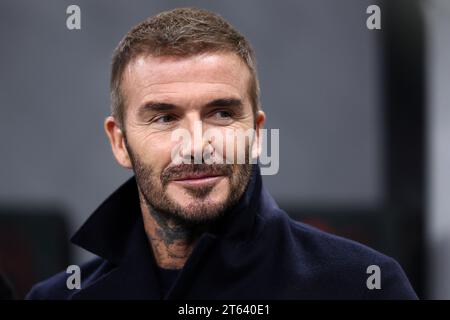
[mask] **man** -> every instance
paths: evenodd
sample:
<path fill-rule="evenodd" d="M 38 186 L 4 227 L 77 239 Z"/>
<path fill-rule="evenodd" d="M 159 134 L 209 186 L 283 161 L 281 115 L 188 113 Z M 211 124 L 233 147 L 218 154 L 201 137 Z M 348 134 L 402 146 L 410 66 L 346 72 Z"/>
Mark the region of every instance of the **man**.
<path fill-rule="evenodd" d="M 135 176 L 113 193 L 93 214 L 71 241 L 96 254 L 97 258 L 81 266 L 81 288 L 71 289 L 66 284 L 69 275 L 63 272 L 35 286 L 28 295 L 28 299 L 413 299 L 417 298 L 400 266 L 392 259 L 357 243 L 325 233 L 290 219 L 278 206 L 262 185 L 259 166 L 249 161 L 260 155 L 260 133 L 265 121 L 265 114 L 260 110 L 258 81 L 256 73 L 254 52 L 245 38 L 218 15 L 200 9 L 184 8 L 161 13 L 137 25 L 121 40 L 113 56 L 111 81 L 112 115 L 106 118 L 104 125 L 115 157 L 119 164 L 134 171 Z M 366 269 L 370 266 L 379 267 L 379 279 L 372 284 Z M 195 138 L 189 143 L 181 143 L 173 134 L 185 132 Z M 237 143 L 238 134 L 252 129 L 254 134 L 245 137 L 244 144 Z M 219 137 L 232 131 L 232 144 L 225 144 Z M 201 133 L 213 129 L 217 135 L 198 135 L 199 128 Z M 242 155 L 246 161 L 239 163 L 236 159 Z"/>

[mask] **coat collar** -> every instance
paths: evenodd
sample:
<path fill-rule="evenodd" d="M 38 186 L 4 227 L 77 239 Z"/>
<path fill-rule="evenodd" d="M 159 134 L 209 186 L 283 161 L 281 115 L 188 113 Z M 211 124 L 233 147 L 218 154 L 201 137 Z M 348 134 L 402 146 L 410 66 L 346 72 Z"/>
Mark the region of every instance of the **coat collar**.
<path fill-rule="evenodd" d="M 75 244 L 118 266 L 110 272 L 107 277 L 91 286 L 78 292 L 77 297 L 83 299 L 95 297 L 100 291 L 102 297 L 112 298 L 137 298 L 160 299 L 156 276 L 156 263 L 152 254 L 145 232 L 140 209 L 138 192 L 135 177 L 132 177 L 107 198 L 94 212 L 70 241 Z M 183 269 L 183 273 L 189 272 L 202 255 L 202 251 L 206 249 L 213 241 L 219 238 L 225 241 L 238 242 L 247 240 L 254 225 L 257 210 L 262 189 L 262 181 L 259 166 L 253 165 L 252 174 L 247 189 L 237 204 L 231 209 L 207 232 L 203 234 Z M 123 288 L 124 297 L 115 288 Z"/>

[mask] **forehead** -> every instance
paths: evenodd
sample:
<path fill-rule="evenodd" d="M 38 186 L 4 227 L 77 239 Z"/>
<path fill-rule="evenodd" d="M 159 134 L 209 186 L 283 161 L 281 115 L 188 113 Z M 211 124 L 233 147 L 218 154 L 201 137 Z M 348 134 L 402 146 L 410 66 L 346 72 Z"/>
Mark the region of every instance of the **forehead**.
<path fill-rule="evenodd" d="M 133 105 L 150 96 L 164 96 L 168 98 L 188 98 L 196 95 L 221 93 L 231 95 L 244 99 L 247 95 L 250 77 L 250 72 L 246 64 L 235 53 L 207 53 L 188 57 L 174 57 L 170 56 L 156 57 L 148 55 L 139 56 L 130 62 L 124 70 L 122 85 L 122 92 L 127 100 L 127 104 Z"/>

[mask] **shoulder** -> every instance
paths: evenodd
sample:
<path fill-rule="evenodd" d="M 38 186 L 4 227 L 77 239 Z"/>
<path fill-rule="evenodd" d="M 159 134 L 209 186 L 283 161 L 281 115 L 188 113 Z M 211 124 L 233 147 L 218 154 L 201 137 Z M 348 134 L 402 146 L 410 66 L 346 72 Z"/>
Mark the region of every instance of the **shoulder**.
<path fill-rule="evenodd" d="M 262 215 L 266 241 L 272 239 L 273 246 L 284 248 L 281 259 L 291 266 L 293 274 L 297 274 L 299 279 L 306 280 L 312 283 L 319 283 L 343 297 L 348 297 L 376 299 L 418 299 L 407 277 L 398 262 L 392 258 L 360 243 L 322 231 L 306 224 L 293 220 L 282 210 L 276 207 Z M 380 289 L 376 288 L 368 289 L 368 283 L 370 276 L 376 273 L 380 276 Z"/>
<path fill-rule="evenodd" d="M 67 280 L 71 273 L 68 273 L 64 270 L 45 280 L 34 285 L 25 298 L 27 300 L 65 300 L 70 299 L 72 295 L 79 290 L 73 289 L 68 289 L 67 284 Z M 97 257 L 79 266 L 81 274 L 82 287 L 88 286 L 91 283 L 103 275 L 111 269 L 111 264 L 105 260 Z"/>

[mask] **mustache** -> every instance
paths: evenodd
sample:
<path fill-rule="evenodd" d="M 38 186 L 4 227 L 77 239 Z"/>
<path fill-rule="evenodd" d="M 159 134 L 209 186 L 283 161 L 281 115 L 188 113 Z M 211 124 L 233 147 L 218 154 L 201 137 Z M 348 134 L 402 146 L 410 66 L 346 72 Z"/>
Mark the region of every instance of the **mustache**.
<path fill-rule="evenodd" d="M 182 164 L 174 166 L 169 167 L 164 170 L 161 175 L 161 181 L 164 187 L 169 181 L 174 180 L 181 179 L 187 176 L 198 174 L 211 175 L 220 175 L 224 176 L 231 177 L 233 172 L 232 164 L 203 164 Z"/>

